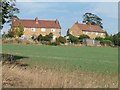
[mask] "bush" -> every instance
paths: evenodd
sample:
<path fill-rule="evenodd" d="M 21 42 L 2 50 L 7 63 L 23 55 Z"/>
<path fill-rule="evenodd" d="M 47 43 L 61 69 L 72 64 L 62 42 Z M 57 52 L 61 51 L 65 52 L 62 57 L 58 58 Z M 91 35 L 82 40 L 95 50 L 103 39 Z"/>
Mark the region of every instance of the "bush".
<path fill-rule="evenodd" d="M 87 35 L 83 35 L 85 34 L 81 35 L 80 35 L 78 39 L 79 39 L 81 43 L 83 43 L 83 39 L 87 39 L 91 38 Z"/>
<path fill-rule="evenodd" d="M 96 37 L 95 40 L 99 40 L 101 43 L 104 39 L 105 38 L 98 37 Z"/>
<path fill-rule="evenodd" d="M 69 37 L 68 41 L 72 43 L 77 44 L 79 43 L 79 39 L 76 37 L 72 35 L 69 35 Z"/>
<path fill-rule="evenodd" d="M 57 42 L 53 42 L 49 44 L 55 46 L 60 45 L 60 42 L 59 41 L 55 41 Z"/>
<path fill-rule="evenodd" d="M 64 37 L 60 36 L 60 37 L 56 39 L 57 43 L 59 42 L 60 43 L 65 44 L 66 43 L 66 39 Z"/>
<path fill-rule="evenodd" d="M 109 40 L 104 40 L 100 43 L 103 45 L 111 46 L 112 44 L 113 43 Z"/>

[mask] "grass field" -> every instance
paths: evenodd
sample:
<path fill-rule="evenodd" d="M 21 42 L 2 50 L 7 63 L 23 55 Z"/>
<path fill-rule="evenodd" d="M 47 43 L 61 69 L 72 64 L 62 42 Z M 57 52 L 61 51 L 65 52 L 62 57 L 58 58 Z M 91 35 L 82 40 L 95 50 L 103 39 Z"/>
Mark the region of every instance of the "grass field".
<path fill-rule="evenodd" d="M 80 86 L 87 87 L 106 87 L 106 86 L 103 85 L 108 85 L 107 87 L 113 87 L 117 87 L 117 81 L 118 63 L 118 50 L 117 48 L 103 47 L 82 47 L 64 46 L 45 46 L 33 45 L 9 44 L 3 44 L 2 48 L 4 53 L 8 53 L 19 56 L 24 57 L 21 59 L 19 59 L 23 62 L 29 64 L 31 68 L 33 67 L 37 67 L 37 71 L 40 71 L 41 66 L 47 73 L 46 75 L 48 75 L 48 72 L 53 72 L 48 70 L 53 70 L 58 71 L 58 73 L 54 72 L 49 79 L 51 78 L 52 79 L 54 75 L 56 76 L 62 75 L 59 77 L 60 78 L 59 80 L 58 79 L 58 77 L 55 78 L 58 80 L 55 80 L 55 81 L 63 80 L 65 80 L 65 79 L 64 78 L 60 79 L 61 76 L 64 77 L 64 75 L 60 73 L 61 71 L 66 72 L 67 70 L 67 77 L 69 77 L 70 75 L 74 76 L 73 82 L 75 83 L 78 82 L 74 80 L 81 80 L 81 77 L 83 78 L 83 76 L 80 76 L 79 76 L 78 72 L 83 73 L 84 77 L 84 80 L 82 80 L 82 84 L 75 86 L 78 87 L 82 87 Z M 54 86 L 54 83 L 52 87 L 73 87 L 71 83 L 67 86 L 62 86 L 59 83 L 58 86 Z M 87 86 L 87 82 L 90 84 L 91 81 L 98 83 L 96 84 L 88 85 Z M 72 73 L 70 72 L 74 72 L 74 74 Z M 67 78 L 66 80 L 67 80 L 70 80 Z M 88 73 L 92 72 L 91 73 L 91 74 Z M 45 76 L 44 74 L 43 78 Z M 41 80 L 44 81 L 46 80 Z M 99 81 L 102 80 L 104 81 Z M 49 87 L 51 86 L 46 86 Z M 15 71 L 17 71 L 16 69 Z M 111 82 L 110 80 L 111 78 Z M 47 85 L 49 85 L 48 83 Z M 25 75 L 25 72 L 24 73 Z M 56 85 L 56 82 L 55 83 Z M 62 84 L 63 85 L 63 82 Z"/>
<path fill-rule="evenodd" d="M 67 46 L 69 47 L 63 46 L 64 47 L 54 46 L 43 46 L 25 45 L 11 45 L 7 44 L 2 46 L 4 54 L 5 53 L 10 53 L 14 55 L 23 56 L 28 58 L 26 58 L 21 59 L 28 63 L 34 65 L 39 64 L 37 65 L 49 66 L 49 64 L 51 68 L 55 68 L 60 67 L 66 69 L 72 70 L 76 69 L 87 70 L 98 72 L 108 72 L 112 73 L 113 72 L 117 72 L 118 70 L 118 49 L 116 48 L 107 48 L 89 47 L 73 47 Z"/>

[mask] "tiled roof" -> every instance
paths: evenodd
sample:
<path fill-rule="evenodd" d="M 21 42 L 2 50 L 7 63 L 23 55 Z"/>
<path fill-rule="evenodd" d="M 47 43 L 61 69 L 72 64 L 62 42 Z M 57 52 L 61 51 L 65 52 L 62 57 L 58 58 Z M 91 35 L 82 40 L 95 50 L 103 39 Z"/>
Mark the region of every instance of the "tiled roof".
<path fill-rule="evenodd" d="M 12 23 L 12 27 L 16 27 L 19 26 L 20 22 L 24 27 L 29 28 L 59 28 L 60 30 L 61 27 L 58 20 L 38 20 L 38 18 L 34 19 L 36 20 L 23 20 L 19 19 L 21 20 L 15 19 L 13 19 Z"/>
<path fill-rule="evenodd" d="M 85 24 L 77 23 L 79 28 L 83 31 L 96 32 L 104 33 L 105 31 L 99 26 L 89 24 Z"/>

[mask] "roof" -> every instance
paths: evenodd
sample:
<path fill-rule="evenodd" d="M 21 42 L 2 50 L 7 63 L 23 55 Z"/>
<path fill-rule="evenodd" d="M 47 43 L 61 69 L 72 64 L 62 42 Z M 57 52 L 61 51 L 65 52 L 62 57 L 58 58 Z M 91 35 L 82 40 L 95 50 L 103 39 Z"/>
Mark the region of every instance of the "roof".
<path fill-rule="evenodd" d="M 57 19 L 55 20 L 38 20 L 38 18 L 34 19 L 36 20 L 27 20 L 23 19 L 25 20 L 19 19 L 13 19 L 12 23 L 12 27 L 16 27 L 19 26 L 20 22 L 24 27 L 29 28 L 57 28 L 61 29 L 61 27 L 58 20 Z"/>
<path fill-rule="evenodd" d="M 104 33 L 105 31 L 104 32 L 103 28 L 101 28 L 101 27 L 96 25 L 86 24 L 77 23 L 79 28 L 83 31 L 96 32 Z"/>

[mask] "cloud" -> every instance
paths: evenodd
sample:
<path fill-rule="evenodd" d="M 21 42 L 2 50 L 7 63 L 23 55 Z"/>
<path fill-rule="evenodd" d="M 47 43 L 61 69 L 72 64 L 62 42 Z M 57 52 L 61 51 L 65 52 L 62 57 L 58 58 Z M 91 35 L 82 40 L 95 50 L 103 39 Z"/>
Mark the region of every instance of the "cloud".
<path fill-rule="evenodd" d="M 116 2 L 112 3 L 114 2 L 109 2 L 105 3 L 99 3 L 94 5 L 94 10 L 93 8 L 92 12 L 97 13 L 101 15 L 103 15 L 110 18 L 114 18 L 117 19 L 118 17 L 118 3 L 114 3 Z"/>

